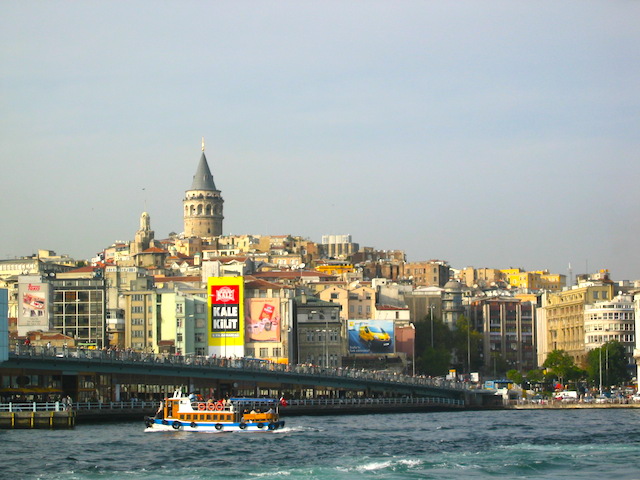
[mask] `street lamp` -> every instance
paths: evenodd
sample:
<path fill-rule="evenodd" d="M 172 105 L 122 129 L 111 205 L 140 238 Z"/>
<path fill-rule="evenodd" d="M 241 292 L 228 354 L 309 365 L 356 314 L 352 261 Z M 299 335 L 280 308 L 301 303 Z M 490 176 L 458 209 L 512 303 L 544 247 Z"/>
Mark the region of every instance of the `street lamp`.
<path fill-rule="evenodd" d="M 328 324 L 328 318 L 325 314 L 325 363 L 327 368 L 329 368 L 329 356 L 328 337 L 329 333 Z"/>
<path fill-rule="evenodd" d="M 415 358 L 415 340 L 416 342 L 415 325 L 411 322 L 411 327 L 413 331 L 412 352 L 412 373 L 415 378 L 416 369 Z"/>
<path fill-rule="evenodd" d="M 602 394 L 602 348 L 599 348 L 599 386 L 600 394 Z"/>
<path fill-rule="evenodd" d="M 434 332 L 433 315 L 433 310 L 435 307 L 435 305 L 430 305 L 430 309 L 431 327 L 431 347 L 433 350 L 434 346 L 434 335 L 433 330 Z"/>

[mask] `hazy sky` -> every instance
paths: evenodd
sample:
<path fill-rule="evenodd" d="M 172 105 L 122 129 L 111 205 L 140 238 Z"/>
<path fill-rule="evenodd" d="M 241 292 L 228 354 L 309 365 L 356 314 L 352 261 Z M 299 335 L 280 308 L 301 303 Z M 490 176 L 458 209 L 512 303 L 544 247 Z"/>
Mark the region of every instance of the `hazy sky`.
<path fill-rule="evenodd" d="M 141 212 L 148 210 L 157 239 L 183 230 L 182 200 L 198 165 L 202 135 L 213 177 L 224 198 L 224 234 L 295 234 L 320 242 L 322 234 L 350 234 L 360 246 L 405 250 L 410 261 L 442 259 L 457 267 L 548 269 L 565 275 L 571 262 L 574 274 L 608 267 L 614 279 L 640 279 L 639 163 L 640 101 L 640 2 L 634 1 L 248 1 L 22 1 L 0 3 L 0 136 L 2 211 L 0 258 L 28 255 L 41 248 L 86 259 L 118 240 L 133 240 Z"/>

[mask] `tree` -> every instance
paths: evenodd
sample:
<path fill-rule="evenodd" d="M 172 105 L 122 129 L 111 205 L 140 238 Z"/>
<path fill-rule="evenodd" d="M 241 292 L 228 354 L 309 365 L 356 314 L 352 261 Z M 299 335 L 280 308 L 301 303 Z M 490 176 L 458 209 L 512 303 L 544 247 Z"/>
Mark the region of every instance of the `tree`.
<path fill-rule="evenodd" d="M 482 365 L 481 349 L 482 335 L 478 332 L 474 330 L 469 319 L 462 314 L 456 321 L 456 329 L 453 333 L 453 346 L 459 362 L 459 369 L 463 371 L 477 371 Z"/>
<path fill-rule="evenodd" d="M 523 382 L 524 378 L 522 374 L 517 370 L 516 369 L 512 369 L 506 372 L 507 379 L 511 380 L 516 384 L 521 385 Z"/>
<path fill-rule="evenodd" d="M 455 342 L 453 334 L 441 319 L 434 317 L 433 326 L 433 342 L 431 335 L 431 318 L 427 317 L 424 321 L 416 322 L 416 369 L 418 373 L 434 376 L 442 376 L 447 374 L 452 364 L 452 353 Z"/>
<path fill-rule="evenodd" d="M 600 385 L 600 380 L 602 376 L 602 385 L 606 386 L 617 385 L 622 385 L 629 380 L 629 373 L 627 369 L 628 362 L 625 353 L 625 348 L 619 341 L 609 341 L 601 347 L 590 351 L 587 355 L 587 366 L 586 370 L 587 376 L 590 382 L 595 385 Z"/>
<path fill-rule="evenodd" d="M 431 376 L 443 376 L 447 374 L 451 364 L 451 352 L 444 348 L 434 348 L 428 347 L 416 360 L 416 367 L 418 372 Z"/>
<path fill-rule="evenodd" d="M 531 383 L 540 383 L 543 379 L 543 372 L 538 369 L 534 369 L 527 372 L 526 377 L 527 381 Z"/>
<path fill-rule="evenodd" d="M 572 379 L 578 375 L 579 375 L 579 371 L 572 357 L 563 350 L 554 350 L 549 353 L 543 365 L 548 370 L 557 376 L 561 383 L 564 383 L 564 379 Z"/>

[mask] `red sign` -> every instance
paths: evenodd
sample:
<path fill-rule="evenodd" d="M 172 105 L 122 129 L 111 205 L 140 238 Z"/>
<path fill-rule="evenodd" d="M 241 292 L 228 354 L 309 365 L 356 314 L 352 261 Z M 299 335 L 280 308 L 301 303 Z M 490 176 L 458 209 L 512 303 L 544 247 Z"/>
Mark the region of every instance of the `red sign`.
<path fill-rule="evenodd" d="M 236 304 L 239 303 L 239 286 L 235 285 L 227 286 L 212 285 L 210 294 L 211 296 L 211 304 L 223 304 L 232 303 Z"/>

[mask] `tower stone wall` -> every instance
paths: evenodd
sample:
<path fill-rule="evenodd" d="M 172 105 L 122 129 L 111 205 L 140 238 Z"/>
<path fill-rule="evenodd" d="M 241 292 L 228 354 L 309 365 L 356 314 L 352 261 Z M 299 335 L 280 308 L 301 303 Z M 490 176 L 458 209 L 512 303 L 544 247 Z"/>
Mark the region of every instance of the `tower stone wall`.
<path fill-rule="evenodd" d="M 223 199 L 220 191 L 216 189 L 203 148 L 203 152 L 190 190 L 186 191 L 183 203 L 184 227 L 184 234 L 185 238 L 194 237 L 213 237 L 222 235 L 223 229 Z"/>

